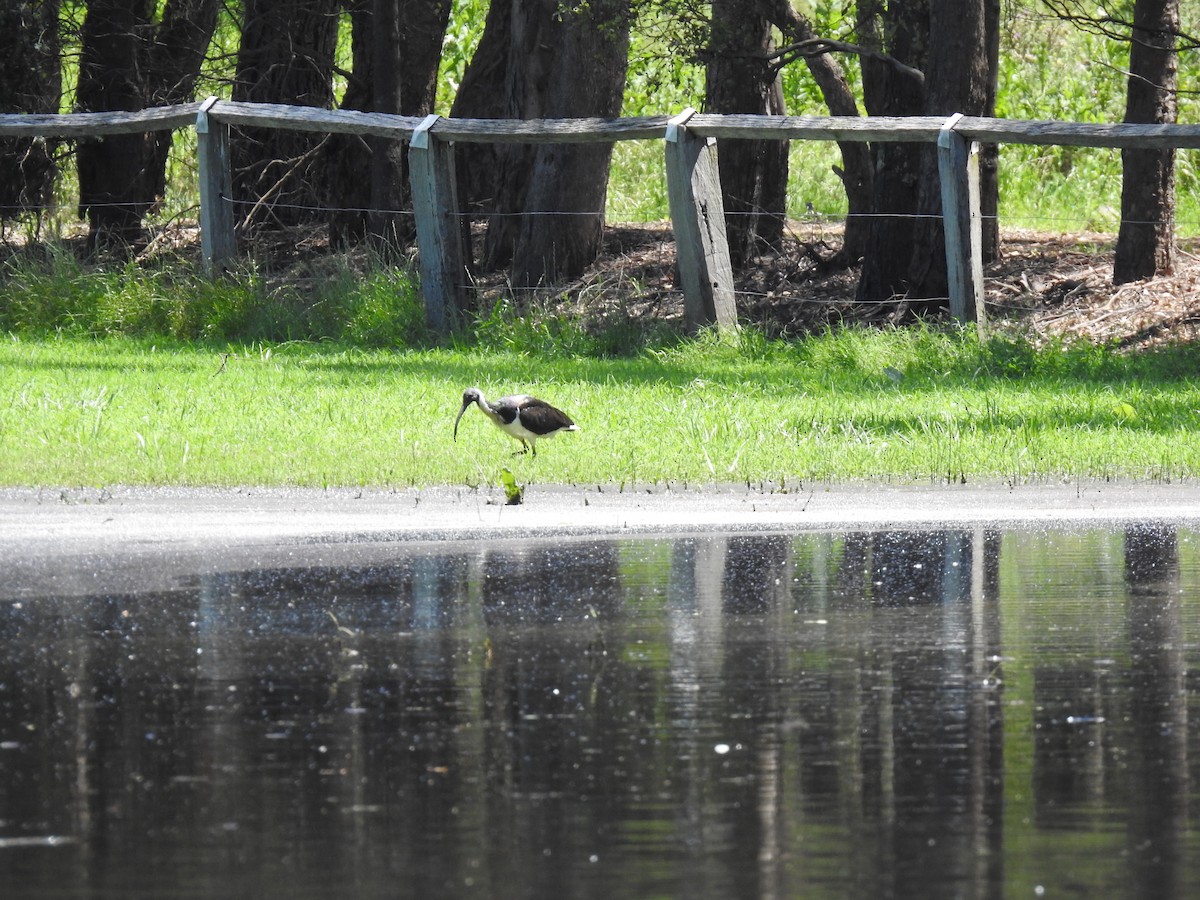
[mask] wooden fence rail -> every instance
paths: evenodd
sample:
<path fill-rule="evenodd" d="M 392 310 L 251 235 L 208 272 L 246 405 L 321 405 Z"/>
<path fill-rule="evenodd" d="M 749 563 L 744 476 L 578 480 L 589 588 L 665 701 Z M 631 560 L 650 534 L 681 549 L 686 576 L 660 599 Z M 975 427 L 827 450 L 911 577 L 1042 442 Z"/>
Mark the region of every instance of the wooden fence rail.
<path fill-rule="evenodd" d="M 457 224 L 453 145 L 457 143 L 572 143 L 662 140 L 670 209 L 688 325 L 736 326 L 733 279 L 726 237 L 715 144 L 716 138 L 935 143 L 938 149 L 951 313 L 956 319 L 984 324 L 979 187 L 979 146 L 988 142 L 1109 148 L 1200 149 L 1200 125 L 1148 125 L 1009 120 L 954 115 L 949 117 L 865 117 L 713 115 L 688 110 L 677 116 L 524 120 L 427 118 L 210 99 L 201 102 L 129 112 L 59 114 L 0 114 L 0 137 L 94 138 L 110 134 L 193 128 L 197 132 L 202 253 L 210 272 L 222 272 L 236 254 L 228 130 L 238 125 L 378 136 L 408 142 L 421 283 L 428 320 L 437 331 L 449 330 L 456 319 L 466 281 L 465 253 Z"/>

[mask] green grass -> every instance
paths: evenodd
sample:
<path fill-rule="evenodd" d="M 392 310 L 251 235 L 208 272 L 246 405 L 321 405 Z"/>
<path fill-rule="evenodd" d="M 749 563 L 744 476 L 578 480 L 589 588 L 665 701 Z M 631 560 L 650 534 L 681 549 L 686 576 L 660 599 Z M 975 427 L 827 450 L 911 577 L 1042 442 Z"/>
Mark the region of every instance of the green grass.
<path fill-rule="evenodd" d="M 1131 358 L 1085 347 L 1038 350 L 1011 338 L 981 345 L 969 332 L 918 330 L 832 332 L 790 344 L 769 342 L 752 332 L 731 340 L 707 336 L 623 358 L 586 358 L 467 347 L 392 351 L 310 343 L 199 346 L 128 338 L 7 338 L 0 348 L 0 485 L 206 485 L 417 486 L 497 484 L 506 466 L 520 483 L 775 482 L 791 487 L 822 480 L 887 479 L 906 481 L 1123 477 L 1175 480 L 1200 472 L 1200 368 L 1196 350 L 1179 349 Z M 510 456 L 516 445 L 472 410 L 463 419 L 456 444 L 450 436 L 462 389 L 473 384 L 492 395 L 524 389 L 562 405 L 583 429 L 543 443 L 537 458 Z"/>

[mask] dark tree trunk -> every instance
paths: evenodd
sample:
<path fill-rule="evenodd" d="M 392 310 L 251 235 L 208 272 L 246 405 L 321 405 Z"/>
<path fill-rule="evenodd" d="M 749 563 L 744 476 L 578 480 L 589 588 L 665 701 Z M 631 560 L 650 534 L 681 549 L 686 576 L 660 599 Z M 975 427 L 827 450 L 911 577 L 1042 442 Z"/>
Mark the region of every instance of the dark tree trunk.
<path fill-rule="evenodd" d="M 918 144 L 879 142 L 870 148 L 875 161 L 873 213 L 868 229 L 863 267 L 857 292 L 858 300 L 879 301 L 907 295 L 913 248 L 913 214 L 918 209 L 921 150 Z M 912 69 L 925 70 L 930 29 L 928 0 L 910 0 L 901 4 L 890 4 L 885 11 L 882 1 L 860 2 L 858 9 L 859 40 L 865 47 L 883 51 Z M 925 85 L 921 80 L 875 57 L 862 57 L 864 101 L 869 115 L 903 116 L 920 114 L 925 108 Z"/>
<path fill-rule="evenodd" d="M 1174 150 L 1122 150 L 1123 173 L 1121 222 L 1116 250 L 1113 280 L 1118 284 L 1171 272 L 1174 260 L 1175 196 L 1174 179 Z M 1179 0 L 1135 0 L 1125 123 L 1169 123 L 1177 120 L 1177 55 L 1175 47 L 1180 25 Z"/>
<path fill-rule="evenodd" d="M 628 0 L 601 0 L 566 10 L 557 0 L 494 0 L 480 46 L 465 75 L 453 114 L 521 118 L 613 117 L 620 113 L 626 69 L 630 10 Z M 485 265 L 496 266 L 511 258 L 513 284 L 530 287 L 579 274 L 600 252 L 611 144 L 571 145 L 505 145 L 494 152 L 467 157 L 467 165 L 477 168 L 468 178 L 466 202 L 483 205 L 490 214 L 484 253 Z"/>
<path fill-rule="evenodd" d="M 512 280 L 518 286 L 531 286 L 581 274 L 602 250 L 604 217 L 612 144 L 539 145 L 532 154 L 528 186 L 513 253 Z M 563 15 L 559 3 L 550 3 L 551 44 L 557 43 L 559 51 L 533 67 L 549 82 L 541 85 L 544 98 L 543 115 L 553 118 L 618 116 L 621 110 L 628 60 L 630 0 L 599 0 Z"/>
<path fill-rule="evenodd" d="M 449 0 L 359 0 L 351 6 L 353 69 L 341 108 L 414 116 L 432 112 L 436 96 L 436 80 L 442 42 L 450 11 Z M 410 204 L 407 169 L 406 144 L 375 137 L 336 135 L 330 137 L 324 162 L 329 175 L 332 204 L 338 208 L 331 216 L 331 235 L 335 241 L 350 241 L 369 236 L 385 248 L 395 248 L 412 238 L 413 216 L 403 212 Z"/>
<path fill-rule="evenodd" d="M 712 113 L 785 114 L 780 77 L 765 55 L 774 50 L 770 21 L 760 13 L 753 0 L 713 0 L 706 70 L 706 109 Z M 718 159 L 731 263 L 738 268 L 763 249 L 778 247 L 782 239 L 786 209 L 786 191 L 788 168 L 788 141 L 727 139 L 718 141 Z"/>
<path fill-rule="evenodd" d="M 977 116 L 988 115 L 989 86 L 991 79 L 987 53 L 987 27 L 984 0 L 930 0 L 930 20 L 933 25 L 926 74 L 925 115 L 948 116 L 957 112 Z M 913 225 L 914 245 L 908 276 L 908 292 L 913 301 L 911 308 L 916 313 L 930 312 L 947 306 L 948 285 L 940 181 L 936 145 L 921 145 L 919 185 L 918 218 Z"/>
<path fill-rule="evenodd" d="M 84 21 L 77 98 L 80 111 L 136 110 L 192 100 L 199 69 L 215 27 L 219 0 L 170 0 L 164 9 L 161 23 L 154 26 L 155 0 L 90 0 Z M 135 246 L 144 240 L 144 215 L 163 194 L 171 134 L 163 133 L 116 135 L 80 143 L 77 156 L 81 212 L 89 221 L 89 248 Z"/>
<path fill-rule="evenodd" d="M 82 30 L 77 97 L 78 110 L 89 112 L 144 109 L 145 103 L 144 84 L 140 78 L 154 0 L 89 0 Z M 81 213 L 89 222 L 89 248 L 138 244 L 144 240 L 143 219 L 154 198 L 145 192 L 144 171 L 152 141 L 147 134 L 119 134 L 79 142 L 77 156 Z"/>
<path fill-rule="evenodd" d="M 58 113 L 61 96 L 60 45 L 57 27 L 59 0 L 22 3 L 0 11 L 0 112 Z M 22 138 L 18 139 L 0 139 L 0 220 L 8 220 L 25 214 L 42 212 L 51 201 L 55 174 L 53 141 Z"/>
<path fill-rule="evenodd" d="M 338 0 L 246 0 L 244 21 L 236 68 L 233 100 L 280 103 L 327 108 L 332 107 L 332 71 L 337 32 Z M 327 200 L 317 159 L 322 137 L 308 132 L 247 127 L 234 132 L 231 142 L 235 200 L 249 205 L 242 221 L 250 226 L 268 224 L 288 226 L 317 221 L 324 217 L 319 208 Z"/>

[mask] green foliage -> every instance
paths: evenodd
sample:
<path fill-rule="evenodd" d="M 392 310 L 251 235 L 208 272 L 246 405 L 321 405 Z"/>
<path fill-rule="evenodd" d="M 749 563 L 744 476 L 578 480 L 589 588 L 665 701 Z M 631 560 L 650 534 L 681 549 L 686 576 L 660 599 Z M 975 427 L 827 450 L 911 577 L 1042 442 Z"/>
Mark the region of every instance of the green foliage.
<path fill-rule="evenodd" d="M 476 49 L 485 24 L 489 5 L 488 0 L 453 0 L 450 19 L 442 44 L 442 52 L 435 105 L 435 111 L 443 115 L 448 114 L 467 66 Z"/>

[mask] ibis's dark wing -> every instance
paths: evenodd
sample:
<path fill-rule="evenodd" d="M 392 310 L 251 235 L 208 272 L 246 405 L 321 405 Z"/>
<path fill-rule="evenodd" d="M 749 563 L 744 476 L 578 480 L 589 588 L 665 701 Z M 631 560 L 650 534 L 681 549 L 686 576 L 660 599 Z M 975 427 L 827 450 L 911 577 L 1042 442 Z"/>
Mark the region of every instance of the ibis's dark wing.
<path fill-rule="evenodd" d="M 522 424 L 534 434 L 543 435 L 571 427 L 575 424 L 572 419 L 560 410 L 543 401 L 536 398 L 524 398 L 520 411 Z"/>

